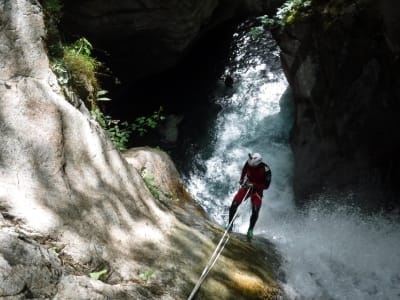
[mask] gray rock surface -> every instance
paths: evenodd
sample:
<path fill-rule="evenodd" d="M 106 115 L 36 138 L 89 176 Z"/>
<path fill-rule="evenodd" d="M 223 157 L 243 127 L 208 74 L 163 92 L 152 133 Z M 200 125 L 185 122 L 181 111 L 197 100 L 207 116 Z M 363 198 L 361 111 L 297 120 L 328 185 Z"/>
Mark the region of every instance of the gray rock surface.
<path fill-rule="evenodd" d="M 10 227 L 8 228 L 0 228 L 0 298 L 7 297 L 12 297 L 16 299 L 22 299 L 40 297 L 50 298 L 56 294 L 57 290 L 57 285 L 62 275 L 62 269 L 60 261 L 55 252 L 46 248 L 22 234 L 18 233 Z"/>
<path fill-rule="evenodd" d="M 398 198 L 399 190 L 397 182 L 400 177 L 400 162 L 398 154 L 400 147 L 400 139 L 397 131 L 400 125 L 398 117 L 400 93 L 398 87 L 400 82 L 399 71 L 399 39 L 397 33 L 400 26 L 398 5 L 392 1 L 380 2 L 365 0 L 357 4 L 332 1 L 319 5 L 314 5 L 310 18 L 300 18 L 275 35 L 281 48 L 282 63 L 289 82 L 293 89 L 296 105 L 296 117 L 291 141 L 295 158 L 295 189 L 299 200 L 322 191 L 339 191 L 349 196 L 349 190 L 361 195 L 360 199 L 363 205 L 373 208 L 390 208 Z"/>
<path fill-rule="evenodd" d="M 188 197 L 188 204 L 192 200 L 184 189 L 168 156 L 157 151 L 147 151 L 129 163 L 113 145 L 106 132 L 95 122 L 64 99 L 54 75 L 50 70 L 43 42 L 45 33 L 41 8 L 37 2 L 28 0 L 0 0 L 0 61 L 2 65 L 0 69 L 0 171 L 0 297 L 7 299 L 41 298 L 72 299 L 186 299 L 222 235 L 222 229 L 201 216 L 200 209 L 184 210 L 187 205 L 179 206 L 172 200 Z M 202 297 L 209 299 L 213 297 L 244 299 L 263 299 L 264 295 L 275 295 L 279 289 L 272 277 L 272 265 L 265 258 L 277 259 L 274 249 L 267 241 L 260 239 L 261 246 L 249 245 L 233 238 L 230 249 L 214 267 L 215 275 L 203 284 Z M 153 168 L 158 189 L 171 196 L 156 200 L 139 171 L 144 167 Z M 249 290 L 239 284 L 242 275 L 258 286 Z M 106 275 L 100 281 L 89 278 L 90 272 L 106 270 Z M 139 275 L 154 269 L 154 274 L 147 280 L 141 280 Z M 255 262 L 260 268 L 255 268 L 248 261 Z"/>

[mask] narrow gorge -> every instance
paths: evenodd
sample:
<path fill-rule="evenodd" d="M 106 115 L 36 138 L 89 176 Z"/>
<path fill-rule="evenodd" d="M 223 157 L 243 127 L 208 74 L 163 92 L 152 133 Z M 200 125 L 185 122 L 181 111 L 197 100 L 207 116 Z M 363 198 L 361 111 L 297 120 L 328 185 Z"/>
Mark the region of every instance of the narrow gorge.
<path fill-rule="evenodd" d="M 62 1 L 58 0 L 0 0 L 0 229 L 0 299 L 187 299 L 224 232 L 229 207 L 237 188 L 241 168 L 249 152 L 259 152 L 272 168 L 272 184 L 265 192 L 254 239 L 249 243 L 245 235 L 251 210 L 246 202 L 242 205 L 229 242 L 194 299 L 372 299 L 396 299 L 400 297 L 400 261 L 397 250 L 400 245 L 399 158 L 399 106 L 400 4 L 393 0 L 373 1 L 233 0 L 178 1 L 124 0 L 113 3 L 103 0 Z M 89 78 L 81 65 L 67 70 L 59 58 L 84 53 L 88 54 L 99 78 Z M 137 125 L 129 134 L 123 130 L 123 121 Z"/>

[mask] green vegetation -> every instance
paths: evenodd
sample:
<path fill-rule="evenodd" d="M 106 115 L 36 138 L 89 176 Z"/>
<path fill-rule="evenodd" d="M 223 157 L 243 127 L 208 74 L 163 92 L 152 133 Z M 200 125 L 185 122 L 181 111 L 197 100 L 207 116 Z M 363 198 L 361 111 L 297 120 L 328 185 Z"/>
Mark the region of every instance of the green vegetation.
<path fill-rule="evenodd" d="M 93 272 L 89 274 L 90 278 L 97 280 L 100 280 L 100 278 L 108 273 L 109 272 L 105 269 L 102 270 L 97 272 Z"/>
<path fill-rule="evenodd" d="M 57 254 L 59 254 L 60 250 L 58 247 L 55 246 L 51 247 L 48 249 L 56 253 Z"/>
<path fill-rule="evenodd" d="M 141 136 L 145 135 L 148 131 L 150 129 L 155 129 L 161 121 L 162 121 L 166 118 L 162 115 L 163 108 L 161 106 L 158 111 L 154 111 L 150 116 L 146 117 L 142 116 L 137 118 L 136 119 L 132 125 L 132 131 L 136 133 L 140 136 Z"/>
<path fill-rule="evenodd" d="M 277 11 L 276 15 L 272 17 L 265 15 L 258 17 L 257 21 L 261 24 L 253 27 L 249 33 L 253 38 L 257 38 L 264 32 L 265 28 L 272 28 L 277 26 L 283 29 L 286 25 L 290 25 L 311 15 L 311 10 L 312 0 L 287 0 Z"/>
<path fill-rule="evenodd" d="M 98 78 L 100 69 L 104 68 L 102 63 L 92 56 L 93 46 L 86 38 L 82 37 L 72 43 L 66 45 L 59 43 L 55 46 L 49 46 L 51 63 L 51 68 L 56 75 L 59 83 L 62 88 L 71 88 L 83 100 L 90 110 L 94 110 L 98 107 L 97 102 L 106 100 L 103 96 L 104 91 L 101 90 Z"/>
<path fill-rule="evenodd" d="M 92 116 L 109 135 L 114 145 L 121 151 L 126 150 L 128 145 L 129 139 L 132 135 L 143 136 L 151 129 L 156 128 L 161 121 L 166 118 L 162 115 L 162 107 L 149 116 L 143 116 L 138 118 L 131 124 L 114 119 L 110 116 L 104 114 L 99 103 L 105 101 L 112 101 L 107 95 L 108 91 L 102 89 L 99 80 L 102 71 L 107 71 L 106 67 L 97 58 L 93 57 L 93 45 L 84 36 L 70 43 L 63 43 L 58 30 L 58 25 L 62 17 L 63 11 L 63 4 L 61 0 L 42 0 L 41 2 L 44 9 L 46 24 L 48 29 L 47 44 L 51 67 L 57 78 L 59 84 L 66 96 L 65 91 L 71 90 L 82 99 L 90 111 Z"/>
<path fill-rule="evenodd" d="M 164 193 L 165 196 L 166 197 L 171 200 L 175 202 L 179 202 L 181 200 L 178 198 L 174 198 L 174 196 L 172 192 L 168 192 Z"/>
<path fill-rule="evenodd" d="M 154 175 L 150 172 L 144 167 L 141 170 L 140 174 L 144 181 L 147 187 L 155 199 L 160 200 L 160 196 L 162 195 L 169 199 L 170 200 L 175 202 L 179 202 L 181 200 L 178 198 L 174 198 L 174 197 L 173 193 L 169 191 L 165 192 L 162 191 L 155 185 L 154 180 Z"/>
<path fill-rule="evenodd" d="M 153 129 L 157 127 L 160 121 L 164 120 L 166 118 L 161 115 L 162 107 L 160 107 L 158 111 L 153 112 L 153 114 L 148 117 L 141 117 L 137 118 L 133 124 L 129 124 L 127 121 L 121 122 L 118 120 L 114 120 L 111 116 L 105 115 L 103 113 L 100 109 L 96 108 L 91 111 L 93 118 L 99 123 L 101 127 L 107 131 L 114 145 L 121 151 L 127 150 L 128 143 L 130 138 L 132 134 L 135 134 L 141 136 L 145 135 L 149 129 Z M 101 98 L 97 98 L 97 101 L 109 101 L 107 97 L 102 97 L 103 93 L 100 94 Z"/>
<path fill-rule="evenodd" d="M 140 173 L 146 185 L 151 193 L 155 199 L 160 200 L 160 195 L 161 191 L 160 190 L 154 183 L 154 175 L 149 172 L 148 171 L 144 166 L 141 170 L 141 173 Z"/>
<path fill-rule="evenodd" d="M 56 47 L 52 47 L 53 53 L 50 53 L 51 63 L 51 67 L 53 71 L 57 76 L 58 82 L 62 88 L 70 87 L 83 100 L 90 110 L 94 110 L 98 107 L 97 102 L 100 101 L 111 100 L 103 97 L 105 92 L 106 91 L 101 90 L 98 78 L 100 69 L 104 67 L 102 63 L 92 56 L 93 45 L 85 38 L 83 36 L 72 43 L 66 45 L 60 44 L 61 49 L 56 49 Z"/>
<path fill-rule="evenodd" d="M 70 83 L 79 96 L 83 96 L 91 111 L 92 110 L 96 109 L 97 96 L 100 89 L 100 85 L 98 79 L 98 71 L 103 64 L 91 56 L 93 46 L 87 39 L 83 37 L 64 47 L 62 62 L 62 64 L 67 72 L 70 76 Z"/>
<path fill-rule="evenodd" d="M 52 70 L 56 75 L 59 83 L 62 88 L 70 88 L 82 99 L 88 107 L 94 119 L 99 123 L 102 128 L 106 130 L 115 146 L 120 150 L 126 150 L 130 136 L 133 131 L 130 125 L 126 122 L 122 122 L 115 120 L 110 116 L 104 114 L 99 106 L 99 102 L 107 101 L 111 101 L 110 97 L 106 97 L 108 91 L 101 89 L 99 81 L 99 70 L 104 67 L 102 63 L 92 56 L 93 45 L 87 39 L 83 37 L 70 44 L 66 45 L 62 45 L 63 50 L 61 57 L 52 57 L 51 64 Z"/>
<path fill-rule="evenodd" d="M 99 124 L 102 128 L 106 130 L 112 141 L 115 146 L 121 151 L 127 150 L 127 145 L 132 132 L 132 130 L 127 121 L 121 123 L 119 120 L 114 120 L 111 116 L 105 115 L 100 111 L 101 110 L 97 108 L 93 110 L 92 109 L 91 113 L 93 117 Z"/>
<path fill-rule="evenodd" d="M 156 271 L 154 270 L 149 270 L 144 273 L 139 274 L 139 278 L 146 283 L 154 273 Z"/>
<path fill-rule="evenodd" d="M 265 15 L 263 16 L 257 17 L 257 21 L 261 24 L 257 26 L 255 26 L 251 29 L 249 33 L 253 38 L 257 38 L 258 37 L 264 32 L 265 28 L 270 28 L 274 26 L 275 24 L 275 20 L 269 17 L 267 16 L 269 15 Z"/>
<path fill-rule="evenodd" d="M 312 15 L 322 17 L 324 20 L 323 26 L 326 28 L 334 24 L 335 19 L 345 14 L 353 13 L 357 10 L 360 14 L 376 2 L 369 0 L 365 1 L 359 0 L 348 1 L 344 0 L 324 1 L 320 0 L 286 0 L 277 11 L 275 15 L 271 17 L 267 15 L 261 16 L 257 18 L 259 25 L 254 26 L 250 32 L 250 35 L 255 38 L 259 37 L 263 33 L 265 29 L 278 28 L 281 30 L 285 28 L 285 26 L 291 25 L 311 17 Z"/>
<path fill-rule="evenodd" d="M 52 68 L 57 75 L 60 86 L 70 85 L 77 94 L 82 98 L 86 100 L 85 102 L 88 106 L 94 119 L 107 131 L 114 145 L 121 151 L 126 150 L 130 138 L 132 134 L 140 136 L 144 136 L 149 130 L 157 127 L 160 121 L 166 119 L 162 114 L 163 108 L 161 107 L 148 117 L 145 116 L 139 117 L 131 124 L 114 119 L 110 116 L 104 115 L 99 106 L 99 102 L 112 100 L 106 96 L 109 92 L 101 89 L 98 78 L 99 74 L 98 70 L 103 67 L 102 63 L 92 56 L 93 45 L 85 38 L 80 38 L 73 43 L 65 46 L 62 59 L 55 59 Z"/>
<path fill-rule="evenodd" d="M 275 18 L 278 24 L 284 27 L 286 25 L 291 24 L 306 17 L 310 15 L 311 9 L 311 0 L 287 0 L 278 10 Z"/>

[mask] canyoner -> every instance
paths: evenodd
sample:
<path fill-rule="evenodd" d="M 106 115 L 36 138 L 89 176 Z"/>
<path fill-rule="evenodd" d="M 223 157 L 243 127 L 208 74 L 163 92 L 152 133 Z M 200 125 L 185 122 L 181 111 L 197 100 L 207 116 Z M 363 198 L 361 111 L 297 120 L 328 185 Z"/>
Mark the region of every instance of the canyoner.
<path fill-rule="evenodd" d="M 271 177 L 272 175 L 270 167 L 264 162 L 262 156 L 258 153 L 249 154 L 248 159 L 242 169 L 241 175 L 239 180 L 240 188 L 234 197 L 229 210 L 229 224 L 227 227 L 228 231 L 232 231 L 233 225 L 233 217 L 235 214 L 240 203 L 248 197 L 251 199 L 252 211 L 249 227 L 247 233 L 248 240 L 251 240 L 253 236 L 253 231 L 258 218 L 263 196 L 263 191 L 269 188 L 271 181 Z"/>

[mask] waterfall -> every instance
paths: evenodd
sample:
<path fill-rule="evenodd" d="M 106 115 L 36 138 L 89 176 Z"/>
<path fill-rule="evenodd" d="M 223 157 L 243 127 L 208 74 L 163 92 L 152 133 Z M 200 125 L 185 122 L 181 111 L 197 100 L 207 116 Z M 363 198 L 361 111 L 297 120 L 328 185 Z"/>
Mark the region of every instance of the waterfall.
<path fill-rule="evenodd" d="M 270 188 L 265 192 L 259 218 L 253 233 L 266 237 L 276 245 L 283 257 L 282 269 L 285 275 L 282 284 L 288 299 L 400 299 L 400 224 L 398 219 L 380 214 L 366 215 L 354 206 L 335 205 L 335 195 L 324 195 L 302 210 L 295 209 L 292 187 L 293 159 L 289 143 L 289 133 L 294 119 L 291 93 L 279 63 L 279 50 L 269 34 L 254 38 L 251 34 L 251 24 L 245 22 L 239 25 L 232 38 L 231 54 L 225 70 L 233 74 L 233 87 L 225 87 L 222 80 L 216 83 L 211 102 L 221 108 L 216 115 L 211 114 L 213 127 L 205 135 L 196 138 L 206 141 L 201 148 L 188 159 L 186 170 L 182 175 L 189 191 L 206 210 L 211 219 L 222 226 L 228 223 L 228 210 L 234 195 L 237 190 L 240 173 L 249 152 L 259 152 L 272 170 L 272 182 Z M 248 200 L 240 208 L 240 217 L 235 221 L 234 231 L 246 234 L 250 216 L 250 205 Z"/>

